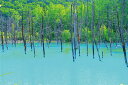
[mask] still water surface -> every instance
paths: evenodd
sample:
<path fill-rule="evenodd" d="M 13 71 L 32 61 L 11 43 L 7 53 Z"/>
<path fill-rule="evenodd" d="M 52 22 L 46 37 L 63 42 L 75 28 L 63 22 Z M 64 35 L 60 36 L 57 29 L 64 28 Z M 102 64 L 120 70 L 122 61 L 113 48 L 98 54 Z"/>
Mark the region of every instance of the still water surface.
<path fill-rule="evenodd" d="M 112 48 L 113 53 L 111 54 L 114 56 L 110 56 L 110 52 L 109 48 L 107 49 L 104 44 L 101 44 L 100 50 L 100 54 L 101 54 L 103 50 L 104 54 L 104 58 L 101 60 L 103 61 L 98 61 L 98 55 L 96 51 L 94 60 L 92 57 L 91 45 L 89 45 L 89 56 L 86 56 L 86 46 L 85 44 L 81 44 L 81 56 L 77 56 L 77 58 L 75 62 L 72 61 L 72 57 L 71 48 L 70 44 L 64 44 L 63 52 L 61 54 L 60 50 L 60 46 L 55 44 L 56 43 L 52 43 L 49 48 L 46 44 L 46 56 L 47 57 L 43 58 L 42 49 L 43 48 L 38 45 L 40 44 L 36 44 L 36 57 L 35 59 L 33 53 L 28 45 L 27 53 L 25 56 L 22 44 L 18 44 L 16 48 L 11 45 L 9 45 L 9 50 L 5 50 L 5 52 L 2 52 L 0 48 L 0 85 L 128 85 L 128 69 L 125 64 L 124 61 L 123 54 L 120 46 L 117 47 L 116 48 L 114 44 Z"/>

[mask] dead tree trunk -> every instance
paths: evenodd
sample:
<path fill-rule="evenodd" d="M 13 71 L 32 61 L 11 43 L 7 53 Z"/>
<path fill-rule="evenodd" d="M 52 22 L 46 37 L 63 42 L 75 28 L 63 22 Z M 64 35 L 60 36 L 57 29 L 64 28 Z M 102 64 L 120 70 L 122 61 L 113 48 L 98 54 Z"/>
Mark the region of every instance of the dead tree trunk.
<path fill-rule="evenodd" d="M 8 51 L 8 38 L 7 40 L 8 30 L 7 32 L 8 28 L 8 18 L 6 18 L 6 23 L 5 32 L 4 33 L 6 46 L 6 47 Z"/>
<path fill-rule="evenodd" d="M 87 45 L 87 49 L 86 47 L 87 51 L 87 57 L 88 55 L 88 34 L 89 22 L 89 18 L 88 20 L 89 16 L 89 9 L 88 0 L 87 1 L 87 7 L 86 11 L 87 9 L 86 18 L 86 25 L 87 29 L 86 40 L 85 38 Z"/>
<path fill-rule="evenodd" d="M 28 23 L 29 31 L 29 39 L 31 50 L 31 52 L 33 48 L 32 45 L 32 35 L 31 31 L 32 19 L 31 12 L 29 11 Z"/>
<path fill-rule="evenodd" d="M 22 38 L 24 45 L 24 50 L 26 55 L 26 41 L 24 35 L 24 25 L 23 21 L 24 23 L 23 11 L 22 12 Z"/>
<path fill-rule="evenodd" d="M 31 32 L 32 36 L 32 46 L 34 54 L 34 59 L 36 55 L 35 47 L 34 36 L 34 29 L 33 22 L 34 24 L 33 20 L 33 16 L 31 19 L 32 24 L 31 22 L 32 30 Z"/>
<path fill-rule="evenodd" d="M 122 0 L 122 2 L 121 7 L 122 5 L 121 10 L 121 17 L 122 15 L 121 20 L 121 24 L 119 28 L 121 41 L 122 43 L 122 47 L 124 54 L 124 59 L 127 67 L 128 67 L 128 63 L 127 58 L 126 49 L 125 42 L 123 34 L 124 25 L 125 21 L 125 0 Z"/>
<path fill-rule="evenodd" d="M 126 66 L 128 67 L 128 64 L 126 50 L 125 43 L 123 34 L 124 24 L 124 14 L 125 4 L 125 0 L 122 0 L 122 2 L 121 7 L 122 5 L 121 10 L 121 14 L 122 18 L 121 16 L 121 21 L 120 23 L 119 14 L 117 9 L 117 5 L 116 7 L 116 11 L 117 19 L 117 27 L 119 31 L 120 38 L 122 45 L 122 49 L 124 54 L 124 58 Z"/>
<path fill-rule="evenodd" d="M 92 45 L 93 57 L 94 60 L 94 51 L 95 53 L 94 49 L 94 45 L 95 37 L 94 32 L 94 28 L 95 16 L 95 9 L 94 0 L 92 0 L 92 21 L 91 25 L 92 35 Z"/>
<path fill-rule="evenodd" d="M 43 55 L 45 58 L 45 51 L 44 38 L 44 24 L 43 26 L 44 20 L 44 16 L 42 14 L 42 18 L 41 29 L 41 42 L 43 46 Z"/>
<path fill-rule="evenodd" d="M 73 63 L 75 61 L 74 52 L 74 51 L 73 38 L 73 4 L 71 4 L 71 43 L 72 51 Z"/>
<path fill-rule="evenodd" d="M 0 15 L 1 19 L 1 43 L 3 53 L 4 51 L 4 36 L 3 31 L 4 33 L 3 28 L 3 18 L 2 14 Z"/>
<path fill-rule="evenodd" d="M 76 10 L 77 6 L 76 8 L 76 3 L 75 1 L 74 5 L 73 9 L 74 8 L 73 21 L 74 32 L 73 35 L 74 33 L 73 39 L 74 37 L 74 48 L 75 60 L 76 58 L 76 51 L 78 48 L 78 40 L 77 35 L 78 31 L 77 24 L 77 8 Z"/>

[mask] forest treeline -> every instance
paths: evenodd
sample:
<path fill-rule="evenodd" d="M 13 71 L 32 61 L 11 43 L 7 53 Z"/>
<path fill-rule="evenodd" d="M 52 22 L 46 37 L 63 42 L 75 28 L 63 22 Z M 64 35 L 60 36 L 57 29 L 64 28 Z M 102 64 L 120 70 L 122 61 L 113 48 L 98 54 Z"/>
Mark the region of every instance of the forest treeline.
<path fill-rule="evenodd" d="M 23 21 L 24 29 L 24 35 L 28 41 L 28 39 L 30 34 L 29 32 L 33 27 L 35 39 L 39 39 L 40 37 L 40 30 L 42 21 L 42 17 L 43 19 L 44 35 L 45 39 L 49 39 L 55 40 L 55 37 L 59 38 L 58 34 L 62 34 L 63 40 L 65 41 L 69 41 L 71 37 L 71 4 L 74 3 L 70 0 L 0 0 L 0 5 L 1 5 L 0 9 L 1 19 L 0 21 L 3 21 L 3 28 L 1 28 L 1 32 L 2 32 L 6 31 L 6 27 L 8 26 L 7 31 L 8 29 L 7 38 L 8 38 L 14 35 L 15 34 L 17 39 L 22 40 L 22 21 Z M 127 32 L 127 28 L 128 24 L 127 23 L 128 19 L 127 12 L 128 14 L 127 5 L 128 1 L 125 1 L 124 6 L 125 4 L 124 12 L 124 16 L 121 15 L 121 7 L 122 3 L 121 0 L 94 0 L 94 27 L 94 35 L 96 40 L 100 41 L 101 39 L 108 42 L 112 39 L 114 41 L 112 42 L 119 41 L 119 35 L 118 24 L 120 27 L 121 22 L 121 18 L 123 17 L 125 18 L 123 29 L 123 36 L 124 34 L 126 41 Z M 82 1 L 77 1 L 76 9 L 77 13 L 77 27 L 80 32 L 80 40 L 85 41 L 88 37 L 88 41 L 91 42 L 92 38 L 92 32 L 91 28 L 92 22 L 92 2 L 89 0 L 84 0 Z M 23 20 L 22 19 L 23 16 Z"/>
<path fill-rule="evenodd" d="M 12 44 L 16 45 L 17 41 L 22 40 L 24 44 L 24 49 L 26 54 L 26 48 L 27 48 L 26 44 L 29 43 L 34 50 L 34 55 L 35 53 L 35 48 L 34 43 L 35 41 L 39 41 L 43 47 L 43 53 L 45 57 L 45 49 L 44 42 L 51 43 L 52 40 L 56 41 L 61 44 L 61 52 L 63 47 L 63 42 L 71 42 L 72 44 L 72 48 L 73 60 L 75 60 L 76 56 L 76 49 L 79 49 L 79 56 L 80 54 L 80 43 L 83 42 L 87 43 L 87 52 L 88 50 L 88 43 L 92 43 L 92 47 L 93 57 L 94 59 L 94 48 L 96 45 L 96 49 L 98 53 L 99 59 L 101 62 L 101 56 L 100 58 L 99 50 L 97 45 L 100 43 L 110 43 L 110 51 L 112 51 L 111 49 L 112 43 L 122 43 L 122 48 L 124 53 L 125 63 L 128 65 L 126 53 L 126 45 L 125 45 L 128 40 L 128 23 L 127 25 L 128 19 L 128 1 L 126 0 L 0 0 L 0 31 L 1 39 L 0 37 L 2 48 L 3 50 L 4 48 L 4 44 L 8 48 L 7 44 L 12 41 Z M 88 56 L 88 51 L 87 54 Z"/>

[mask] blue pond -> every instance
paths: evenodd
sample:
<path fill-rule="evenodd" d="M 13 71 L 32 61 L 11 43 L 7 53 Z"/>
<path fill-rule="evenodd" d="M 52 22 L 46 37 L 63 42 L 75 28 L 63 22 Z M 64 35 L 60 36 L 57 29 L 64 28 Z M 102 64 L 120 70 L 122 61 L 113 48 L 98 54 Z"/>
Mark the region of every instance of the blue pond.
<path fill-rule="evenodd" d="M 112 57 L 110 54 L 110 50 L 109 48 L 107 49 L 104 44 L 101 44 L 99 50 L 100 48 L 100 53 L 101 55 L 103 50 L 104 54 L 104 58 L 100 62 L 98 59 L 98 55 L 96 50 L 95 54 L 95 58 L 94 60 L 92 56 L 91 45 L 89 45 L 89 56 L 87 56 L 86 45 L 87 44 L 81 44 L 81 56 L 78 56 L 78 53 L 75 62 L 73 62 L 71 50 L 71 45 L 69 44 L 64 44 L 63 48 L 63 52 L 60 52 L 60 45 L 55 44 L 57 43 L 52 43 L 49 48 L 46 44 L 46 56 L 44 59 L 42 49 L 39 44 L 36 44 L 36 57 L 34 58 L 33 50 L 32 52 L 29 45 L 28 45 L 27 49 L 27 53 L 25 56 L 24 51 L 23 44 L 19 44 L 15 47 L 11 45 L 9 45 L 9 50 L 5 49 L 4 53 L 0 48 L 0 85 L 128 85 L 128 69 L 125 64 L 124 61 L 123 53 L 121 47 L 116 47 L 113 43 L 112 48 Z"/>

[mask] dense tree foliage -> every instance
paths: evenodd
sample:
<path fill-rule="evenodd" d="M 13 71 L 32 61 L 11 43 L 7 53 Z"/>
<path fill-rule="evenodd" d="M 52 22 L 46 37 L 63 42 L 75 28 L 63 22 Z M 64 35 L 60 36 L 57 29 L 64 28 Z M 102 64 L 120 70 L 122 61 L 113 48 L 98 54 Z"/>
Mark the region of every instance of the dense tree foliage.
<path fill-rule="evenodd" d="M 62 28 L 60 29 L 65 30 L 70 30 L 71 26 L 71 4 L 73 3 L 72 0 L 0 0 L 0 4 L 1 6 L 0 10 L 2 15 L 9 20 L 13 22 L 13 24 L 13 25 L 11 24 L 10 31 L 13 31 L 12 28 L 13 30 L 12 26 L 16 27 L 17 26 L 13 26 L 14 25 L 17 25 L 14 23 L 18 23 L 16 24 L 19 25 L 16 31 L 19 36 L 21 31 L 21 23 L 22 15 L 23 13 L 25 30 L 26 37 L 29 34 L 26 34 L 29 29 L 28 22 L 30 19 L 28 18 L 33 18 L 33 27 L 36 34 L 36 38 L 38 38 L 40 29 L 41 17 L 44 16 L 44 26 L 45 32 L 50 31 L 45 36 L 49 35 L 49 37 L 51 36 L 53 41 L 56 33 L 54 33 L 60 22 L 61 20 Z M 118 14 L 119 18 L 120 21 L 121 17 L 121 1 L 115 0 L 94 0 L 95 8 L 95 18 L 94 25 L 95 36 L 99 36 L 98 29 L 100 29 L 101 34 L 105 41 L 109 41 L 109 35 L 106 34 L 110 33 L 113 40 L 113 41 L 118 40 L 119 35 L 116 33 L 117 29 L 116 27 L 117 21 L 116 23 L 117 17 Z M 78 19 L 78 25 L 79 29 L 82 29 L 81 40 L 85 39 L 86 35 L 86 31 L 83 30 L 88 30 L 85 28 L 89 28 L 88 31 L 91 31 L 92 9 L 91 3 L 92 4 L 90 0 L 83 1 L 81 0 L 82 1 L 77 1 Z M 127 23 L 126 23 L 128 19 L 127 12 L 128 14 L 127 7 L 127 3 L 125 3 L 125 24 L 124 29 L 127 31 Z M 88 25 L 87 27 L 86 19 L 88 16 Z M 127 33 L 123 34 L 127 37 Z M 91 41 L 91 37 L 89 37 L 89 41 Z M 98 40 L 99 38 L 97 37 L 96 39 Z M 18 37 L 20 40 L 20 36 Z"/>

